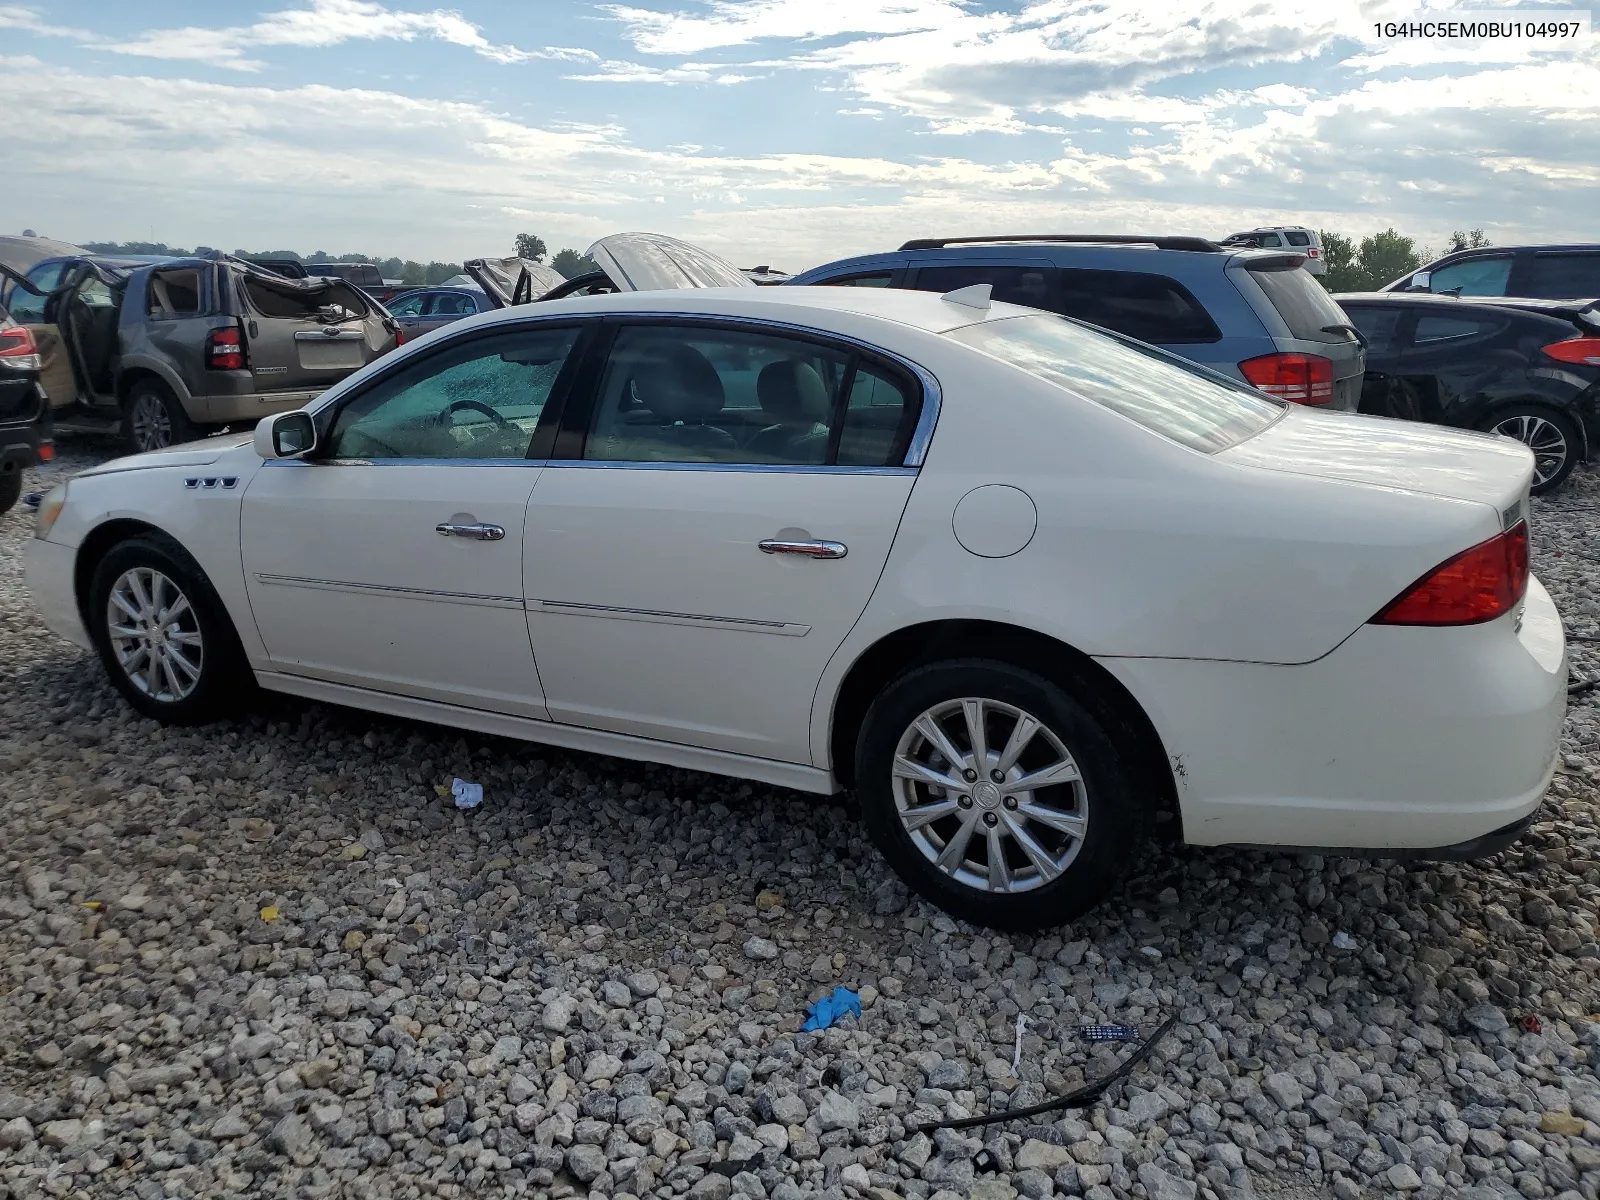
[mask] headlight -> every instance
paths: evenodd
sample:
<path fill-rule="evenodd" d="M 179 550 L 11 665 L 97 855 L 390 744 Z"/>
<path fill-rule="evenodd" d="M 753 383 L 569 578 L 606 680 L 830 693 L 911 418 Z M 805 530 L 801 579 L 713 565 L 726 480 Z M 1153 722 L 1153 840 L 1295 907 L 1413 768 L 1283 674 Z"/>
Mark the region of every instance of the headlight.
<path fill-rule="evenodd" d="M 64 507 L 67 497 L 68 485 L 63 483 L 53 488 L 42 498 L 37 511 L 35 522 L 35 537 L 42 539 L 46 538 Z"/>

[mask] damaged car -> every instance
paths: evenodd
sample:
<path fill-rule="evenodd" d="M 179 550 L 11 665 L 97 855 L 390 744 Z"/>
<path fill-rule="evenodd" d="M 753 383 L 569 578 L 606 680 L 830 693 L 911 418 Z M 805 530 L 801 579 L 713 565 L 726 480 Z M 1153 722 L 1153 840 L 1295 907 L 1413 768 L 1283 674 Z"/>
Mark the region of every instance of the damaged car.
<path fill-rule="evenodd" d="M 298 408 L 399 343 L 398 327 L 383 307 L 346 281 L 333 278 L 290 279 L 232 256 L 218 255 L 142 262 L 85 256 L 60 260 L 60 269 L 43 279 L 37 266 L 24 275 L 0 265 L 13 317 L 32 330 L 43 360 L 42 374 L 58 430 L 119 432 L 130 450 L 140 452 L 194 440 L 230 425 L 250 425 L 268 414 Z"/>

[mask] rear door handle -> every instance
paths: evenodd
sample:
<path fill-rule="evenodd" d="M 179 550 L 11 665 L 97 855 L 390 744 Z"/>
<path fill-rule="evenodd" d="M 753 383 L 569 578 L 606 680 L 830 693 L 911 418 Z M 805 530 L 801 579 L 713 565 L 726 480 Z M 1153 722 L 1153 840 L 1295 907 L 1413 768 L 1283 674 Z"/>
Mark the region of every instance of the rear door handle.
<path fill-rule="evenodd" d="M 505 529 L 499 525 L 487 523 L 460 524 L 448 522 L 442 522 L 436 526 L 436 532 L 444 536 L 453 536 L 482 541 L 499 541 L 505 538 Z"/>
<path fill-rule="evenodd" d="M 847 554 L 847 546 L 840 542 L 824 540 L 799 540 L 767 539 L 758 543 L 760 551 L 769 554 L 793 554 L 818 559 L 843 559 Z"/>

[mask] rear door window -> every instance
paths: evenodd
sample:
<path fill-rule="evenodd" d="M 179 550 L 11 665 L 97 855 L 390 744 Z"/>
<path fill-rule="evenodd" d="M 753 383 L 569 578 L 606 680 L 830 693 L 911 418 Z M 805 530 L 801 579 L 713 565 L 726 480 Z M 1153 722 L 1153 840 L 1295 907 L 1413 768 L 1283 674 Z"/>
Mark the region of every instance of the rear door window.
<path fill-rule="evenodd" d="M 1351 324 L 1358 330 L 1367 341 L 1370 353 L 1376 356 L 1393 352 L 1398 348 L 1401 311 L 1398 307 L 1350 306 L 1345 311 Z"/>
<path fill-rule="evenodd" d="M 1310 245 L 1310 238 L 1308 234 L 1301 232 L 1292 232 L 1286 232 L 1285 236 L 1289 245 L 1297 247 L 1305 247 Z"/>
<path fill-rule="evenodd" d="M 1537 253 L 1519 270 L 1515 290 L 1517 295 L 1532 298 L 1567 300 L 1600 298 L 1600 253 Z"/>
<path fill-rule="evenodd" d="M 1470 259 L 1446 265 L 1431 272 L 1428 290 L 1434 294 L 1456 293 L 1462 295 L 1505 296 L 1512 267 L 1512 258 L 1508 254 Z"/>
<path fill-rule="evenodd" d="M 821 286 L 890 287 L 893 271 L 885 270 L 881 271 L 839 277 L 820 281 Z"/>
<path fill-rule="evenodd" d="M 1058 310 L 1066 315 L 1156 345 L 1204 344 L 1219 341 L 1222 335 L 1218 326 L 1192 293 L 1174 279 L 1154 273 L 1079 269 L 1062 269 L 1060 273 L 1060 296 Z"/>
<path fill-rule="evenodd" d="M 1466 339 L 1492 334 L 1504 327 L 1505 321 L 1490 318 L 1459 314 L 1424 314 L 1418 318 L 1413 339 L 1414 345 L 1420 349 L 1436 348 L 1445 343 L 1458 343 Z"/>
<path fill-rule="evenodd" d="M 1308 272 L 1297 269 L 1249 269 L 1250 276 L 1261 289 L 1287 327 L 1293 339 L 1328 342 L 1347 342 L 1346 333 L 1328 328 L 1347 324 L 1346 314 Z"/>
<path fill-rule="evenodd" d="M 1007 265 L 962 264 L 958 265 L 922 267 L 916 272 L 914 289 L 943 294 L 966 287 L 985 283 L 991 284 L 991 300 L 1037 308 L 1053 308 L 1051 293 L 1055 269 L 1044 265 L 1027 264 Z"/>
<path fill-rule="evenodd" d="M 153 319 L 166 320 L 195 316 L 202 311 L 202 281 L 200 269 L 194 268 L 180 270 L 153 273 L 150 278 L 147 300 L 148 315 Z"/>

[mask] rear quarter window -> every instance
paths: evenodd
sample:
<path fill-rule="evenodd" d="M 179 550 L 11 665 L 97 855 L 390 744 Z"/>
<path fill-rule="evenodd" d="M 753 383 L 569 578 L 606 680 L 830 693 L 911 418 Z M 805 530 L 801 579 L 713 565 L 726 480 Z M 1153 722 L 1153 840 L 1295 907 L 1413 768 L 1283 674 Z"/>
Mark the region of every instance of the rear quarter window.
<path fill-rule="evenodd" d="M 1167 276 L 1146 272 L 1074 269 L 1059 270 L 1059 309 L 1063 314 L 1143 341 L 1160 345 L 1201 344 L 1217 342 L 1223 334 L 1198 299 L 1182 284 Z"/>
<path fill-rule="evenodd" d="M 1516 291 L 1531 298 L 1566 300 L 1600 298 L 1600 253 L 1536 253 L 1525 269 L 1526 285 L 1519 283 Z"/>
<path fill-rule="evenodd" d="M 1191 367 L 1173 355 L 1102 334 L 1072 321 L 1042 314 L 983 322 L 955 329 L 948 334 L 951 339 L 991 355 L 1192 449 L 1215 454 L 1262 430 L 1282 413 L 1284 405 L 1257 391 Z"/>
<path fill-rule="evenodd" d="M 1346 315 L 1309 273 L 1298 268 L 1265 270 L 1247 268 L 1248 272 L 1288 328 L 1290 336 L 1298 340 L 1341 342 L 1348 340 L 1342 332 L 1330 332 L 1325 327 L 1347 324 Z"/>

